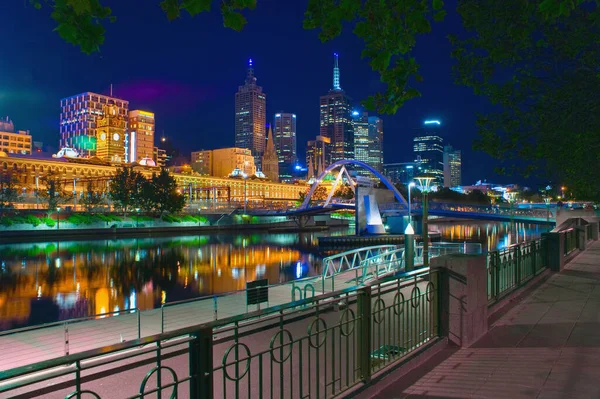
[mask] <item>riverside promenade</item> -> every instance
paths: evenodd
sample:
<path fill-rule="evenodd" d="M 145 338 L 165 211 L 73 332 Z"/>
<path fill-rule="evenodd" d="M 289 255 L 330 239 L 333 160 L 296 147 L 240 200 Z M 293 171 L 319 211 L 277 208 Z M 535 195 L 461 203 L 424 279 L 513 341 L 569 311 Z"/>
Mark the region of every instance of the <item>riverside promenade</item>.
<path fill-rule="evenodd" d="M 532 292 L 526 293 L 516 300 L 516 305 L 490 322 L 490 331 L 468 348 L 446 348 L 419 367 L 404 375 L 399 371 L 393 372 L 378 383 L 360 394 L 359 398 L 511 398 L 600 398 L 600 241 L 596 241 L 570 262 L 562 272 L 552 275 Z"/>

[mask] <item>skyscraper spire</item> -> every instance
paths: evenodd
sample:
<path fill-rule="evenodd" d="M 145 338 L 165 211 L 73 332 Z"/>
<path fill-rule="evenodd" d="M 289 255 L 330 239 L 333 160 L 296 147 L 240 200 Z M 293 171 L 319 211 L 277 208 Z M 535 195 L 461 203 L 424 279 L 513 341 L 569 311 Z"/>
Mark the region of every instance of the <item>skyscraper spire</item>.
<path fill-rule="evenodd" d="M 333 89 L 336 90 L 341 90 L 340 83 L 340 73 L 338 63 L 338 54 L 334 52 L 334 58 L 333 79 Z"/>
<path fill-rule="evenodd" d="M 256 78 L 254 75 L 253 62 L 251 58 L 250 58 L 248 62 L 248 65 L 246 83 L 249 84 L 256 83 Z"/>

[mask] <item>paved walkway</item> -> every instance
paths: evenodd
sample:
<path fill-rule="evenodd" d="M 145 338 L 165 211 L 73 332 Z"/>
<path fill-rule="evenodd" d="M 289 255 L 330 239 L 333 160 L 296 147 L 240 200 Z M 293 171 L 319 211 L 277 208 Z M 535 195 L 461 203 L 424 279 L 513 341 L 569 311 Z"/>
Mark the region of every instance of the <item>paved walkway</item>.
<path fill-rule="evenodd" d="M 379 398 L 542 398 L 600 398 L 600 241 L 591 245 L 586 251 L 575 258 L 562 273 L 553 275 L 529 296 L 499 319 L 485 336 L 469 348 L 448 348 L 429 362 L 388 386 L 374 397 Z M 385 385 L 395 374 L 391 374 L 380 384 Z"/>

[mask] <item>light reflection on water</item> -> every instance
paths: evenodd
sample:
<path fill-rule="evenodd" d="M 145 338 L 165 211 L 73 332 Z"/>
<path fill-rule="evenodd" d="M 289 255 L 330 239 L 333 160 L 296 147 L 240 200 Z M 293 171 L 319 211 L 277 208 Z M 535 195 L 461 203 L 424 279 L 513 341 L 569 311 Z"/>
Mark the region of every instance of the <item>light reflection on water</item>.
<path fill-rule="evenodd" d="M 102 313 L 125 310 L 136 307 L 143 310 L 160 307 L 162 303 L 243 289 L 247 281 L 266 279 L 272 284 L 320 274 L 322 257 L 328 254 L 318 251 L 318 235 L 353 235 L 353 229 L 314 233 L 215 235 L 108 240 L 66 241 L 0 245 L 0 330 Z M 515 243 L 539 237 L 547 227 L 524 223 L 482 222 L 469 221 L 460 223 L 430 223 L 430 229 L 441 231 L 443 241 L 458 241 L 481 242 L 485 250 L 502 248 Z"/>
<path fill-rule="evenodd" d="M 244 289 L 247 281 L 266 279 L 272 284 L 320 274 L 322 254 L 318 252 L 318 236 L 330 233 L 272 234 L 266 233 L 259 234 L 137 238 L 111 240 L 65 241 L 0 245 L 0 330 L 90 315 L 136 308 L 144 310 L 160 307 L 162 303 Z M 350 234 L 348 230 L 334 230 L 331 234 Z"/>
<path fill-rule="evenodd" d="M 470 220 L 462 222 L 430 222 L 430 230 L 440 232 L 442 236 L 441 241 L 447 241 L 462 242 L 464 241 L 481 243 L 484 251 L 490 251 L 499 250 L 515 244 L 540 238 L 541 234 L 548 231 L 548 226 L 539 224 L 516 222 L 491 222 Z"/>

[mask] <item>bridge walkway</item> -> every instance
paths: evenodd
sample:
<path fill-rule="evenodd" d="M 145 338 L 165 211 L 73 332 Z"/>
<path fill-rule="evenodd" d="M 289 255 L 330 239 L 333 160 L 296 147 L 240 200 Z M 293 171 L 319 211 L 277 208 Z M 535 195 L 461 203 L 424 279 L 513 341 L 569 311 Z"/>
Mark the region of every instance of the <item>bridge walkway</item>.
<path fill-rule="evenodd" d="M 600 241 L 589 245 L 587 249 L 568 264 L 564 271 L 553 275 L 532 293 L 496 321 L 487 334 L 469 348 L 449 348 L 407 375 L 401 377 L 393 373 L 359 397 L 364 398 L 515 398 L 600 398 L 600 386 L 597 379 L 600 373 L 600 306 Z"/>

